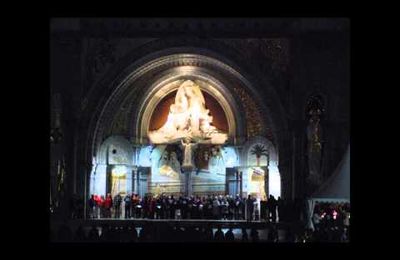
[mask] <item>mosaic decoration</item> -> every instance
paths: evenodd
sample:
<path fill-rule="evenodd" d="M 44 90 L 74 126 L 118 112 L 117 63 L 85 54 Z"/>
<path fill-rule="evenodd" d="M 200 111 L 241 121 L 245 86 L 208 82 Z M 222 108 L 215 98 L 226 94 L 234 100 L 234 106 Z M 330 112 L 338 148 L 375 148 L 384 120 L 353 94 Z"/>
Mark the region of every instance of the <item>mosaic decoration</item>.
<path fill-rule="evenodd" d="M 264 127 L 263 122 L 260 111 L 258 107 L 254 102 L 254 99 L 243 89 L 238 87 L 234 87 L 234 90 L 240 99 L 241 103 L 244 107 L 247 124 L 247 138 L 264 135 L 263 134 L 264 130 L 263 132 Z"/>

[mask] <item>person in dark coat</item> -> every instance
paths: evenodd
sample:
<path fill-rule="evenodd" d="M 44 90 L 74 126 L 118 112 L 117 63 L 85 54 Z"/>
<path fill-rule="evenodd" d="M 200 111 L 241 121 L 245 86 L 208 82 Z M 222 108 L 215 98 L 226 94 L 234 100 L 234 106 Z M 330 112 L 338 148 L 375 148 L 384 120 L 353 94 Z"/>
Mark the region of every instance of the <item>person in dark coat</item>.
<path fill-rule="evenodd" d="M 131 198 L 131 194 L 127 194 L 124 199 L 125 205 L 125 219 L 131 218 L 131 207 L 132 203 Z"/>
<path fill-rule="evenodd" d="M 121 212 L 121 208 L 122 198 L 120 194 L 117 194 L 114 198 L 114 203 L 113 203 L 115 214 L 114 212 L 114 217 L 116 218 L 120 218 Z"/>
<path fill-rule="evenodd" d="M 162 217 L 160 218 L 164 219 L 168 219 L 169 215 L 168 216 L 169 211 L 168 200 L 166 197 L 163 197 L 162 202 L 161 208 L 162 212 Z"/>
<path fill-rule="evenodd" d="M 246 200 L 247 214 L 247 220 L 249 221 L 253 220 L 254 204 L 254 200 L 251 195 L 248 195 L 248 199 Z"/>
<path fill-rule="evenodd" d="M 154 197 L 150 197 L 149 200 L 149 205 L 148 209 L 149 213 L 148 216 L 150 219 L 154 219 L 156 210 L 156 199 Z"/>
<path fill-rule="evenodd" d="M 248 242 L 248 236 L 246 228 L 242 228 L 242 242 Z"/>
<path fill-rule="evenodd" d="M 176 203 L 174 196 L 172 195 L 169 199 L 168 201 L 169 205 L 169 210 L 170 214 L 169 218 L 172 219 L 176 218 L 175 217 Z"/>
<path fill-rule="evenodd" d="M 161 219 L 162 217 L 162 198 L 160 197 L 158 198 L 157 198 L 155 202 L 156 202 L 155 205 L 155 218 L 157 219 Z"/>
<path fill-rule="evenodd" d="M 234 219 L 234 205 L 235 207 L 234 199 L 230 194 L 227 198 L 228 210 L 228 215 L 227 219 L 232 220 Z"/>
<path fill-rule="evenodd" d="M 89 217 L 91 218 L 95 218 L 96 212 L 96 203 L 94 198 L 94 194 L 93 193 L 88 201 L 89 213 Z"/>
<path fill-rule="evenodd" d="M 206 214 L 205 211 L 205 199 L 204 197 L 200 197 L 197 203 L 195 204 L 197 204 L 198 214 L 198 218 L 201 219 L 206 219 L 205 214 Z"/>
<path fill-rule="evenodd" d="M 233 231 L 231 226 L 227 232 L 226 232 L 225 236 L 225 240 L 230 242 L 233 241 L 234 241 L 234 236 Z"/>
<path fill-rule="evenodd" d="M 282 212 L 283 212 L 282 207 L 283 209 L 283 201 L 280 196 L 278 196 L 277 205 L 277 210 L 279 222 L 281 222 L 281 215 L 283 215 Z"/>
<path fill-rule="evenodd" d="M 205 207 L 206 211 L 205 210 L 206 219 L 212 219 L 213 217 L 213 200 L 210 198 L 209 197 L 206 201 Z"/>
<path fill-rule="evenodd" d="M 245 220 L 246 220 L 247 216 L 246 213 L 247 215 L 247 201 L 246 197 L 243 197 L 241 200 L 241 210 L 240 219 Z"/>
<path fill-rule="evenodd" d="M 276 209 L 277 203 L 273 195 L 270 195 L 268 203 L 268 210 L 271 217 L 271 221 L 274 222 L 276 222 Z"/>
<path fill-rule="evenodd" d="M 213 218 L 216 219 L 220 219 L 220 203 L 217 196 L 216 195 L 212 203 L 212 210 Z"/>
<path fill-rule="evenodd" d="M 143 199 L 141 205 L 142 203 L 143 218 L 148 218 L 149 214 L 149 211 L 150 203 L 149 199 L 147 195 L 145 195 Z"/>
<path fill-rule="evenodd" d="M 179 203 L 181 211 L 181 217 L 182 219 L 186 219 L 187 218 L 188 208 L 188 202 L 187 198 L 182 197 L 179 199 Z"/>
<path fill-rule="evenodd" d="M 175 219 L 181 219 L 182 217 L 182 202 L 181 204 L 182 200 L 180 199 L 178 199 L 174 201 L 174 207 L 175 211 L 174 216 Z"/>
<path fill-rule="evenodd" d="M 259 237 L 257 229 L 253 228 L 252 227 L 250 235 L 252 239 L 252 242 L 257 242 L 259 241 Z"/>
<path fill-rule="evenodd" d="M 100 237 L 99 236 L 99 232 L 97 228 L 93 225 L 92 226 L 88 234 L 88 240 L 91 242 L 95 242 L 99 241 Z"/>
<path fill-rule="evenodd" d="M 104 217 L 111 218 L 111 209 L 113 205 L 113 203 L 112 198 L 110 193 L 109 193 L 106 198 L 104 202 L 105 215 L 106 216 Z"/>
<path fill-rule="evenodd" d="M 214 236 L 214 240 L 218 242 L 224 241 L 224 235 L 223 231 L 222 231 L 220 226 L 219 225 L 217 231 L 216 231 Z"/>
<path fill-rule="evenodd" d="M 227 198 L 222 198 L 221 202 L 220 203 L 220 211 L 221 213 L 222 219 L 226 220 L 228 218 L 229 210 L 229 205 L 227 200 L 225 199 Z"/>
<path fill-rule="evenodd" d="M 205 241 L 209 242 L 213 241 L 213 232 L 211 227 L 209 224 L 209 226 L 205 228 L 204 233 Z"/>

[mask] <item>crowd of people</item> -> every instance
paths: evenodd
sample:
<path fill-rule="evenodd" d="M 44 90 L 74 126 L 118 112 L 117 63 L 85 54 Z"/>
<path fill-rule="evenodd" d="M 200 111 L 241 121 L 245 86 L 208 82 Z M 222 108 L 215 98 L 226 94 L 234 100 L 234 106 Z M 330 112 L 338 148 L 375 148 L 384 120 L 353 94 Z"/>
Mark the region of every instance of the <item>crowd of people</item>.
<path fill-rule="evenodd" d="M 256 220 L 264 215 L 263 219 L 270 222 L 262 240 L 266 242 L 287 242 L 298 243 L 321 242 L 349 242 L 350 214 L 350 203 L 316 203 L 312 219 L 315 229 L 308 229 L 293 217 L 297 215 L 296 208 L 301 209 L 301 202 L 288 200 L 276 199 L 271 195 L 267 201 L 258 202 L 251 194 L 244 198 L 237 196 L 222 195 L 214 196 L 181 196 L 175 197 L 171 195 L 152 196 L 148 195 L 142 198 L 136 194 L 124 196 L 116 195 L 113 199 L 109 193 L 105 198 L 100 196 L 92 195 L 88 202 L 90 218 L 136 218 L 159 219 L 207 219 Z M 68 225 L 63 225 L 56 233 L 52 233 L 52 241 L 87 242 L 179 242 L 185 241 L 189 242 L 238 241 L 261 241 L 258 229 L 251 228 L 246 231 L 246 224 L 235 226 L 240 231 L 233 234 L 232 227 L 224 233 L 220 226 L 198 223 L 191 227 L 181 226 L 175 222 L 150 222 L 135 227 L 132 222 L 122 226 L 117 224 L 98 226 L 93 226 L 89 229 L 84 230 L 81 226 L 73 233 Z M 280 227 L 280 237 L 278 233 L 278 227 L 272 223 L 279 220 L 279 222 L 291 223 Z M 253 226 L 253 222 L 245 222 L 249 224 Z"/>
<path fill-rule="evenodd" d="M 350 213 L 350 203 L 339 203 L 323 202 L 315 204 L 314 213 L 312 219 L 314 227 L 314 230 L 307 230 L 305 235 L 306 239 L 310 241 L 333 242 L 344 242 L 349 241 Z"/>
<path fill-rule="evenodd" d="M 104 197 L 93 194 L 87 202 L 88 217 L 93 219 L 104 218 L 131 219 L 190 219 L 257 220 L 268 220 L 267 234 L 264 228 L 262 241 L 271 242 L 290 242 L 297 243 L 320 242 L 349 242 L 350 214 L 350 203 L 316 203 L 312 218 L 314 229 L 307 229 L 301 220 L 305 221 L 304 214 L 304 200 L 289 200 L 275 199 L 271 194 L 267 201 L 261 201 L 250 195 L 246 197 L 225 195 L 189 196 L 177 195 L 179 196 L 167 195 L 154 196 L 147 194 L 143 198 L 136 194 L 129 194 L 125 196 L 117 195 L 112 198 L 111 193 Z M 258 229 L 251 228 L 246 231 L 246 224 L 235 226 L 237 230 L 234 236 L 232 228 L 224 232 L 217 226 L 208 226 L 199 222 L 193 227 L 185 227 L 173 222 L 142 223 L 136 227 L 131 223 L 121 226 L 117 224 L 100 226 L 94 226 L 84 230 L 81 226 L 72 233 L 68 225 L 64 225 L 56 232 L 52 233 L 52 241 L 87 242 L 149 242 L 153 241 L 172 242 L 193 241 L 197 242 L 228 241 L 259 241 Z M 274 222 L 283 222 L 285 227 L 279 226 L 280 237 Z M 83 218 L 82 214 L 73 213 L 73 218 Z M 253 222 L 245 222 L 249 225 L 253 226 Z M 84 208 L 81 202 L 79 209 Z"/>
<path fill-rule="evenodd" d="M 183 227 L 166 224 L 162 224 L 158 223 L 157 225 L 152 225 L 146 224 L 138 229 L 134 225 L 112 226 L 105 224 L 100 227 L 92 226 L 86 233 L 82 226 L 79 226 L 74 233 L 70 229 L 67 225 L 63 226 L 58 230 L 57 234 L 53 234 L 53 241 L 58 242 L 228 242 L 239 241 L 248 242 L 252 241 L 255 242 L 259 241 L 258 231 L 255 229 L 251 229 L 250 234 L 243 227 L 241 237 L 234 237 L 233 228 L 229 228 L 225 233 L 219 225 L 215 231 L 210 225 L 206 226 L 192 227 Z"/>
<path fill-rule="evenodd" d="M 286 227 L 282 229 L 278 230 L 276 226 L 271 225 L 267 229 L 261 230 L 254 228 L 240 228 L 235 232 L 231 226 L 225 233 L 220 225 L 214 228 L 210 225 L 202 225 L 185 227 L 168 223 L 152 223 L 138 227 L 133 224 L 119 225 L 111 225 L 105 224 L 100 227 L 93 226 L 85 230 L 81 225 L 73 232 L 68 225 L 64 225 L 55 233 L 51 233 L 51 241 L 56 242 L 124 242 L 128 243 L 141 242 L 251 242 L 290 243 L 340 242 L 349 242 L 348 231 L 334 228 L 321 231 L 313 231 L 301 228 Z M 261 231 L 265 234 L 261 236 Z"/>
<path fill-rule="evenodd" d="M 123 197 L 118 193 L 113 199 L 110 193 L 106 197 L 92 194 L 88 202 L 89 218 L 123 218 L 127 219 L 134 218 L 163 219 L 211 219 L 234 220 L 255 220 L 266 219 L 272 222 L 276 222 L 280 218 L 284 218 L 284 210 L 286 203 L 281 198 L 275 199 L 272 194 L 267 201 L 259 201 L 253 196 L 244 197 L 228 195 L 186 196 L 163 195 L 157 196 L 146 195 L 142 198 L 137 194 L 128 194 Z"/>
<path fill-rule="evenodd" d="M 348 227 L 350 224 L 350 203 L 331 203 L 325 202 L 319 203 L 317 202 L 314 208 L 313 221 L 314 227 L 317 229 L 328 227 L 336 227 L 334 226 L 343 227 Z"/>

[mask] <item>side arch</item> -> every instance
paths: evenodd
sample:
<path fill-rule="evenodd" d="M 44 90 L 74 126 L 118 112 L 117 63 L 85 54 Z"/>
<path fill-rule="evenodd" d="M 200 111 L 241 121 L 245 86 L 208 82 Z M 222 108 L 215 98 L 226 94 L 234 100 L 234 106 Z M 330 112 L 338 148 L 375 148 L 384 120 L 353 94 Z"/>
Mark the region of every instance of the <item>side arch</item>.
<path fill-rule="evenodd" d="M 102 143 L 98 149 L 96 160 L 96 164 L 118 164 L 133 165 L 134 161 L 134 152 L 133 148 L 131 144 L 127 139 L 122 136 L 110 136 Z M 116 159 L 119 158 L 120 162 Z M 115 150 L 115 153 L 112 151 Z"/>

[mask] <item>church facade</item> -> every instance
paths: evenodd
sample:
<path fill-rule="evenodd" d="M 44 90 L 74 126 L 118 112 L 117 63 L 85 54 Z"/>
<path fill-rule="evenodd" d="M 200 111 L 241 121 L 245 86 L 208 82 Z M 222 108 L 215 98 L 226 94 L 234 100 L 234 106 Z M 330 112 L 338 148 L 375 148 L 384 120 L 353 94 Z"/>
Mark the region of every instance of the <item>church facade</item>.
<path fill-rule="evenodd" d="M 51 135 L 50 202 L 60 204 L 72 195 L 86 200 L 91 194 L 164 194 L 204 195 L 209 194 L 254 195 L 264 200 L 269 194 L 286 199 L 303 198 L 317 189 L 330 175 L 339 163 L 350 141 L 349 21 L 345 19 L 163 19 L 58 19 L 51 20 Z"/>

